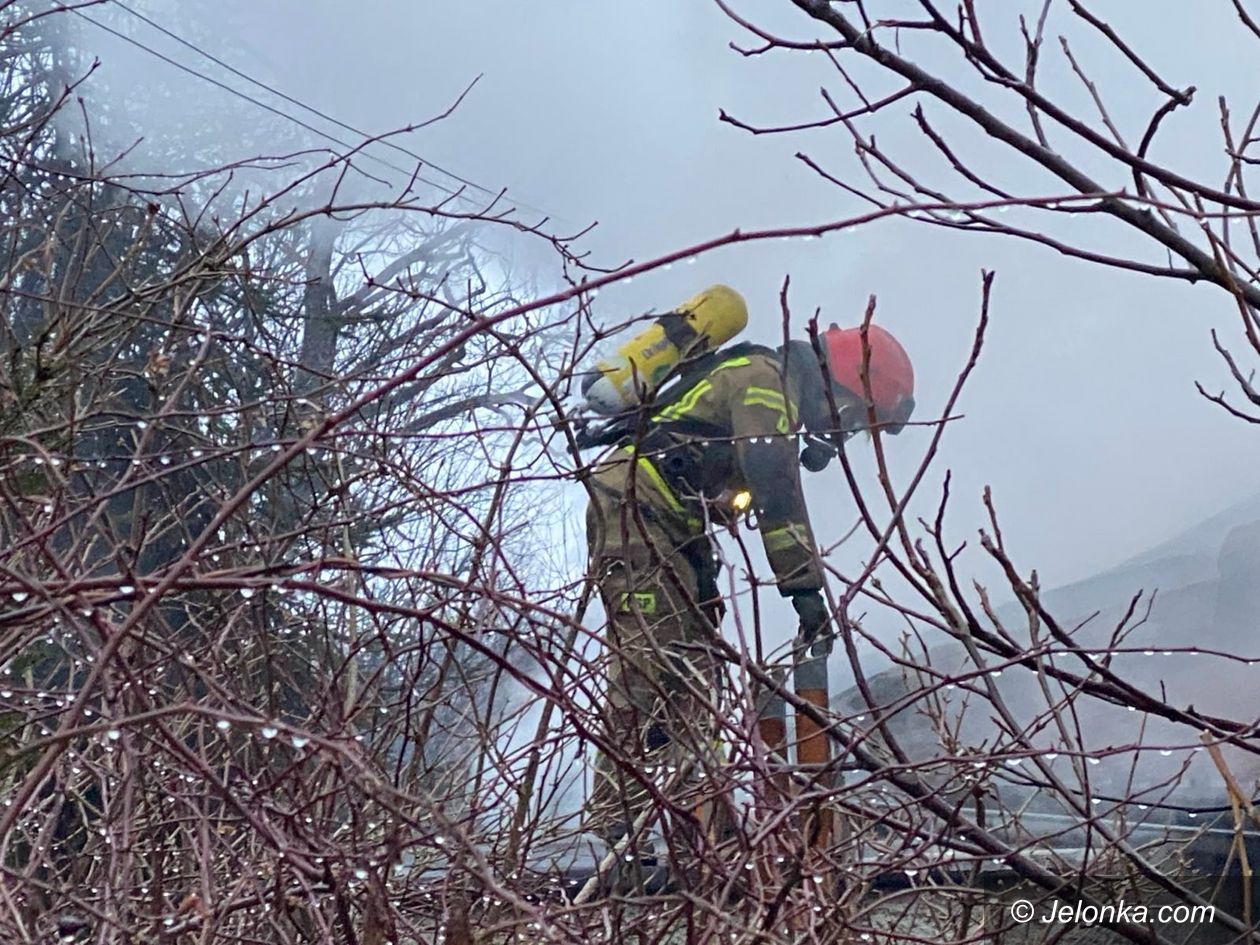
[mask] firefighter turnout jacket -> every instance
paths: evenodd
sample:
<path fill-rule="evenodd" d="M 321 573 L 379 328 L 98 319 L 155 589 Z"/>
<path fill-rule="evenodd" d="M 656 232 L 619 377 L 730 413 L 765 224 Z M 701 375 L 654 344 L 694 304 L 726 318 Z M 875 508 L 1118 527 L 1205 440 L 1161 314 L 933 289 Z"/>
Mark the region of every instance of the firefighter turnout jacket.
<path fill-rule="evenodd" d="M 710 523 L 731 524 L 740 513 L 731 507 L 731 496 L 747 491 L 767 556 L 782 595 L 822 588 L 823 580 L 801 486 L 796 432 L 800 427 L 801 380 L 785 371 L 783 357 L 772 349 L 751 345 L 739 345 L 710 356 L 708 368 L 680 378 L 677 393 L 646 410 L 638 429 L 599 463 L 592 475 L 592 484 L 610 506 L 623 503 L 635 506 L 676 549 L 693 543 L 707 532 Z M 607 552 L 620 545 L 614 524 L 607 523 L 601 543 Z"/>

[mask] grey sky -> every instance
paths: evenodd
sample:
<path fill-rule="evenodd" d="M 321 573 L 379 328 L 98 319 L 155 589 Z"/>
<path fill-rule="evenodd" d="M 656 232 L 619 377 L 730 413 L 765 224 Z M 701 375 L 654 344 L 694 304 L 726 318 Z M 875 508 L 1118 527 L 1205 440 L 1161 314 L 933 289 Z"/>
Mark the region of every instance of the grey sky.
<path fill-rule="evenodd" d="M 823 116 L 819 85 L 851 100 L 824 58 L 781 54 L 747 60 L 726 48 L 730 39 L 751 43 L 710 2 L 551 0 L 547 2 L 366 0 L 353 11 L 337 0 L 217 0 L 206 47 L 311 104 L 376 133 L 424 119 L 444 109 L 477 74 L 484 77 L 454 117 L 409 138 L 408 146 L 455 171 L 547 210 L 572 229 L 600 220 L 586 244 L 601 263 L 650 257 L 733 229 L 818 222 L 857 212 L 859 203 L 820 180 L 791 156 L 800 148 L 839 173 L 856 175 L 851 145 L 843 130 L 790 138 L 753 137 L 717 121 L 719 107 L 752 122 L 785 123 Z M 1260 434 L 1199 398 L 1192 385 L 1229 386 L 1207 332 L 1216 325 L 1230 342 L 1239 339 L 1238 314 L 1222 291 L 1127 275 L 1066 259 L 1044 248 L 888 221 L 821 240 L 766 243 L 724 250 L 608 291 L 599 300 L 611 320 L 638 310 L 667 307 L 713 281 L 728 281 L 746 295 L 755 315 L 749 338 L 773 344 L 778 336 L 777 290 L 790 273 L 798 318 L 821 305 L 825 321 L 854 322 L 871 292 L 879 296 L 879 320 L 903 339 L 917 366 L 921 419 L 938 410 L 972 341 L 981 268 L 997 269 L 989 344 L 961 407 L 966 416 L 950 431 L 919 511 L 933 508 L 944 469 L 954 469 L 952 528 L 955 539 L 971 538 L 982 519 L 979 490 L 992 484 L 1009 545 L 1023 568 L 1037 567 L 1047 585 L 1077 578 L 1124 559 L 1254 491 Z M 1174 85 L 1199 85 L 1194 112 L 1171 119 L 1154 155 L 1218 183 L 1223 174 L 1214 97 L 1232 93 L 1241 111 L 1254 84 L 1254 50 L 1230 39 L 1234 22 L 1226 2 L 1197 3 L 1194 30 L 1178 28 L 1184 4 L 1110 1 L 1093 5 L 1138 45 Z M 1072 26 L 1073 46 L 1084 62 L 1111 62 L 1115 71 L 1095 75 L 1126 135 L 1136 140 L 1157 100 L 1089 34 Z M 903 102 L 866 126 L 895 157 L 951 181 L 906 119 L 912 105 Z M 809 483 L 819 532 L 834 539 L 854 520 L 833 471 Z M 964 150 L 1012 184 L 1037 194 L 1059 191 L 990 144 L 968 133 Z M 105 74 L 175 82 L 173 69 L 100 39 Z M 804 39 L 818 31 L 784 0 L 750 0 L 737 6 L 757 21 Z M 1053 27 L 1070 22 L 1062 9 L 1053 18 L 1045 52 L 1047 88 L 1071 89 L 1070 101 L 1089 107 L 1064 65 Z M 1103 250 L 1146 245 L 1117 228 L 1079 219 L 1054 222 L 1058 232 L 1094 231 Z M 916 430 L 892 442 L 895 464 L 903 476 L 913 468 L 928 434 Z M 193 3 L 153 0 L 141 8 L 177 30 Z M 184 94 L 178 107 L 194 110 L 203 91 Z M 171 44 L 138 28 L 136 35 L 166 51 Z M 924 64 L 941 65 L 936 53 L 923 51 Z M 1035 4 L 1012 1 L 1009 10 L 1032 10 Z"/>

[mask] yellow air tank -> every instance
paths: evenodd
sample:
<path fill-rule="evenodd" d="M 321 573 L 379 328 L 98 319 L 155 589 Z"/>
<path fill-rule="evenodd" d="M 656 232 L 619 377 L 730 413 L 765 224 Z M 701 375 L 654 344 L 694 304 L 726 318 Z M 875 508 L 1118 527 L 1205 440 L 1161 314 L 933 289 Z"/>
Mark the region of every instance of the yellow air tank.
<path fill-rule="evenodd" d="M 644 330 L 617 349 L 612 356 L 598 361 L 593 372 L 583 380 L 582 391 L 591 409 L 605 415 L 615 414 L 636 406 L 665 379 L 684 357 L 694 356 L 721 346 L 733 338 L 746 327 L 748 318 L 746 302 L 739 293 L 727 286 L 718 284 L 707 288 L 671 312 L 661 316 Z"/>

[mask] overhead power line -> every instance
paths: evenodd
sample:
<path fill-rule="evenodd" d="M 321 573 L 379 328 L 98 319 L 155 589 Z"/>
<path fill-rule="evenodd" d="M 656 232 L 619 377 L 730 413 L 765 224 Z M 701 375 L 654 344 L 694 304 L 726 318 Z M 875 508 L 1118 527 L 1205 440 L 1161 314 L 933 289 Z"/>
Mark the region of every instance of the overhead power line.
<path fill-rule="evenodd" d="M 181 36 L 120 0 L 113 0 L 113 4 L 173 40 L 245 81 L 338 127 L 366 139 L 372 137 L 369 133 L 343 121 L 300 100 L 246 73 Z M 483 186 L 433 162 L 397 143 L 383 138 L 381 144 L 409 157 L 467 186 L 490 195 L 497 195 L 498 191 Z"/>
<path fill-rule="evenodd" d="M 353 149 L 353 145 L 294 116 L 212 77 L 198 71 L 154 49 L 118 30 L 88 16 L 78 9 L 70 8 L 70 12 L 100 29 L 197 78 L 207 82 L 229 93 L 271 113 L 291 121 L 309 131 L 348 149 Z M 375 155 L 367 154 L 374 160 L 396 171 L 406 174 L 407 170 Z M 453 192 L 434 183 L 425 181 L 447 193 Z"/>
<path fill-rule="evenodd" d="M 173 58 L 133 37 L 74 8 L 69 8 L 70 12 L 96 27 L 197 79 L 204 81 L 238 98 L 294 124 L 349 151 L 354 150 L 356 145 L 305 120 Z M 342 129 L 366 139 L 373 137 L 360 129 L 312 106 L 252 76 L 200 47 L 120 0 L 111 0 L 115 6 L 176 42 L 245 81 Z M 430 167 L 465 186 L 496 198 L 501 192 L 481 185 L 428 160 L 396 142 L 382 139 L 376 142 L 407 156 L 424 166 Z M 412 171 L 363 148 L 362 153 L 379 164 L 407 177 L 412 176 Z M 417 174 L 417 179 L 443 193 L 471 201 L 467 195 Z M 551 216 L 541 209 L 517 200 L 510 200 L 511 205 L 545 216 Z"/>

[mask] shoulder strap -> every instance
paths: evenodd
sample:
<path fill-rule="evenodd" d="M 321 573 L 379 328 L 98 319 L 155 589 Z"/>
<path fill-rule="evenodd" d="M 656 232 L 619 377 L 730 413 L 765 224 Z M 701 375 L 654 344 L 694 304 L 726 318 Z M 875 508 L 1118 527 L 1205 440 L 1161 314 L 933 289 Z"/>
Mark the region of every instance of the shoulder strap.
<path fill-rule="evenodd" d="M 612 445 L 625 439 L 645 427 L 653 426 L 649 418 L 681 400 L 695 385 L 718 369 L 755 354 L 778 355 L 775 349 L 749 342 L 742 342 L 726 348 L 711 351 L 683 360 L 668 374 L 652 399 L 610 419 L 596 429 L 581 432 L 576 439 L 580 449 Z"/>
<path fill-rule="evenodd" d="M 749 342 L 742 342 L 729 347 L 708 352 L 698 357 L 682 361 L 662 387 L 650 406 L 656 411 L 675 403 L 700 381 L 720 368 L 729 366 L 754 354 L 778 355 L 775 350 L 765 346 Z"/>

